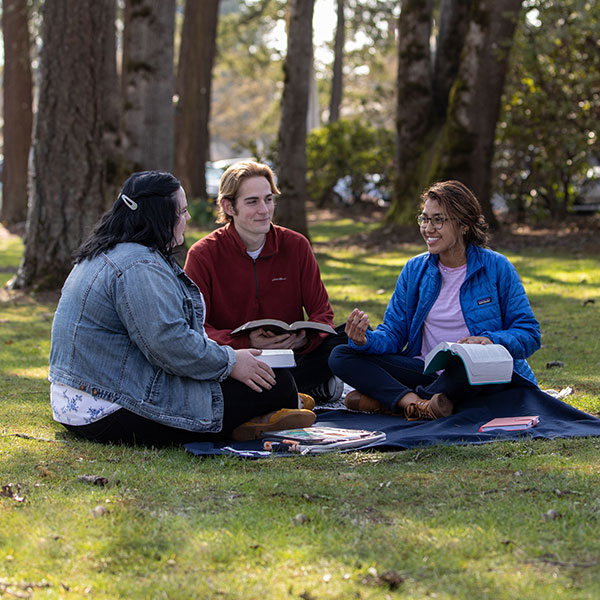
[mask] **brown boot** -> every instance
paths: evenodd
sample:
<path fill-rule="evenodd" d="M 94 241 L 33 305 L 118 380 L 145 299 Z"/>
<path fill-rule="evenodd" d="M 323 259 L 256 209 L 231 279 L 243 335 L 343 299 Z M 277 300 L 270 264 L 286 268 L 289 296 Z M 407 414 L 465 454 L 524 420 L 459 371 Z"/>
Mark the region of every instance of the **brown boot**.
<path fill-rule="evenodd" d="M 353 390 L 347 394 L 344 401 L 345 405 L 348 409 L 361 412 L 385 414 L 390 415 L 397 414 L 401 417 L 401 413 L 394 413 L 378 401 L 363 394 L 355 390 Z"/>
<path fill-rule="evenodd" d="M 443 393 L 434 394 L 431 400 L 418 399 L 419 400 L 406 406 L 404 412 L 406 419 L 410 421 L 419 420 L 433 420 L 451 415 L 453 411 L 453 405 L 449 398 Z"/>
<path fill-rule="evenodd" d="M 232 430 L 232 438 L 236 441 L 246 441 L 258 439 L 265 433 L 272 431 L 310 427 L 316 419 L 316 414 L 310 410 L 302 409 L 282 409 L 260 416 L 256 417 Z"/>

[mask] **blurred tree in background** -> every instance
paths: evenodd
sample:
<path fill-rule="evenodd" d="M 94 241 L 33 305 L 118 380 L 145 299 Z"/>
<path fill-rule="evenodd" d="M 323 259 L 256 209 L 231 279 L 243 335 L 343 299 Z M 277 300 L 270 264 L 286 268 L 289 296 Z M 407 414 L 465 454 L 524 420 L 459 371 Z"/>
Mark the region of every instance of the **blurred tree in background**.
<path fill-rule="evenodd" d="M 259 0 L 211 0 L 211 19 L 204 3 L 191 0 L 100 0 L 104 17 L 92 27 L 97 51 L 82 48 L 70 29 L 82 3 L 77 0 L 27 0 L 33 49 L 31 61 L 37 118 L 30 174 L 26 160 L 11 162 L 14 151 L 27 155 L 26 120 L 12 117 L 14 106 L 24 106 L 14 84 L 13 37 L 24 25 L 4 27 L 4 195 L 2 202 L 4 223 L 13 225 L 6 212 L 12 201 L 29 197 L 29 235 L 19 282 L 25 286 L 56 285 L 69 254 L 89 231 L 90 221 L 114 196 L 115 189 L 133 169 L 174 169 L 192 196 L 205 192 L 204 163 L 210 159 L 254 156 L 275 165 L 283 195 L 278 213 L 281 222 L 306 232 L 305 201 L 327 203 L 339 181 L 344 180 L 358 199 L 367 180 L 393 189 L 389 220 L 403 220 L 413 216 L 421 189 L 435 179 L 459 178 L 475 190 L 492 222 L 491 195 L 508 203 L 508 219 L 563 218 L 598 167 L 597 144 L 599 108 L 599 10 L 590 0 L 315 0 L 314 62 L 310 35 L 299 44 L 287 39 L 291 10 L 312 6 L 313 1 Z M 64 46 L 61 50 L 44 22 L 59 5 L 74 15 L 70 20 L 52 19 Z M 39 261 L 41 239 L 53 251 L 60 249 L 60 259 Z M 8 18 L 13 7 L 25 5 L 25 0 L 4 0 L 2 8 Z M 96 76 L 101 67 L 103 87 L 78 87 Z M 69 150 L 66 160 L 55 158 L 60 140 Z M 289 76 L 293 68 L 304 74 L 294 82 Z M 90 194 L 82 195 L 80 181 L 86 181 Z M 182 119 L 174 133 L 175 109 Z M 19 72 L 19 82 L 27 81 L 26 69 Z M 27 43 L 19 45 L 19 56 L 25 56 Z M 15 120 L 25 126 L 10 130 Z"/>
<path fill-rule="evenodd" d="M 519 26 L 506 87 L 496 141 L 495 174 L 496 191 L 505 198 L 515 219 L 521 222 L 525 217 L 563 219 L 581 188 L 591 167 L 598 166 L 598 125 L 600 121 L 600 11 L 595 3 L 588 0 L 528 0 L 525 4 L 528 13 Z"/>

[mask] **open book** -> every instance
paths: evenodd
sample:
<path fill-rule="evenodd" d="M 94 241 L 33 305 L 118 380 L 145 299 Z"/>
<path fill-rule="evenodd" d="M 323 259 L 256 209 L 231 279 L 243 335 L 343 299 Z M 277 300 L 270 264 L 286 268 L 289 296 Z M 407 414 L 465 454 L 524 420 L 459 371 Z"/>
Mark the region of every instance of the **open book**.
<path fill-rule="evenodd" d="M 463 344 L 447 342 L 441 342 L 426 355 L 424 370 L 425 374 L 434 373 L 445 368 L 453 355 L 459 356 L 464 364 L 469 382 L 473 385 L 495 383 L 506 383 L 511 381 L 513 369 L 513 358 L 504 346 L 496 344 Z"/>
<path fill-rule="evenodd" d="M 276 452 L 296 452 L 302 454 L 316 454 L 351 449 L 355 449 L 371 445 L 386 439 L 386 434 L 379 431 L 358 430 L 321 426 L 311 426 L 311 427 L 270 432 L 263 434 L 263 438 L 268 438 L 264 443 L 264 449 Z"/>
<path fill-rule="evenodd" d="M 296 365 L 293 349 L 263 349 L 260 355 L 256 356 L 257 359 L 267 364 L 272 368 L 288 368 L 295 367 Z"/>
<path fill-rule="evenodd" d="M 275 319 L 259 319 L 248 322 L 233 330 L 232 335 L 249 331 L 258 328 L 265 328 L 278 334 L 294 332 L 304 329 L 310 329 L 332 334 L 336 333 L 334 329 L 327 324 L 310 321 L 298 321 L 288 324 L 283 321 Z"/>

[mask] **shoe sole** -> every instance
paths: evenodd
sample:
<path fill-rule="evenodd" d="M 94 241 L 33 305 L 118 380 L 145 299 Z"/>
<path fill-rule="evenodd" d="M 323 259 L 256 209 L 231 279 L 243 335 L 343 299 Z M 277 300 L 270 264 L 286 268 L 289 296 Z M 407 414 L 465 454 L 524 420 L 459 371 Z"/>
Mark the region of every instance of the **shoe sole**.
<path fill-rule="evenodd" d="M 316 414 L 307 410 L 305 413 L 284 415 L 274 423 L 260 423 L 255 424 L 251 423 L 245 424 L 240 426 L 235 429 L 232 436 L 234 441 L 249 441 L 258 439 L 265 433 L 276 431 L 309 427 L 316 421 Z"/>

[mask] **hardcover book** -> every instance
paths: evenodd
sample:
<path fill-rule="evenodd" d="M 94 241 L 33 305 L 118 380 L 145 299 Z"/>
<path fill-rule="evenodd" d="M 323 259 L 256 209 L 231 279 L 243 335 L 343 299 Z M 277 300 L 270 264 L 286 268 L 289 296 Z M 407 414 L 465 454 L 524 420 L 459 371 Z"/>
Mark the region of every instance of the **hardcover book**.
<path fill-rule="evenodd" d="M 298 321 L 288 324 L 283 321 L 275 319 L 259 319 L 248 322 L 233 330 L 232 335 L 249 331 L 253 329 L 262 328 L 272 331 L 278 334 L 285 333 L 292 333 L 304 329 L 310 329 L 331 334 L 336 334 L 335 330 L 327 324 L 310 321 Z"/>
<path fill-rule="evenodd" d="M 289 349 L 263 349 L 260 355 L 256 356 L 257 359 L 267 364 L 272 368 L 290 368 L 296 366 L 293 350 Z"/>
<path fill-rule="evenodd" d="M 530 429 L 539 423 L 539 416 L 519 416 L 513 417 L 495 418 L 479 427 L 479 432 L 489 432 L 495 430 L 514 431 Z"/>

